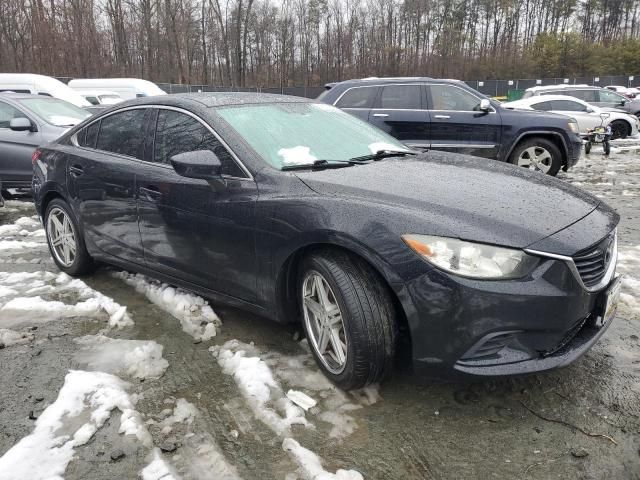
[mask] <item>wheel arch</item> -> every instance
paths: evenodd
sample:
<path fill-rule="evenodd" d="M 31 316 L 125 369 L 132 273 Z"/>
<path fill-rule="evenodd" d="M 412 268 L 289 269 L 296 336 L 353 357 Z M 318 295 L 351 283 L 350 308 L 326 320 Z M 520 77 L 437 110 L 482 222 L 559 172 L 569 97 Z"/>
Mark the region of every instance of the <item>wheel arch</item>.
<path fill-rule="evenodd" d="M 400 281 L 390 269 L 384 265 L 383 261 L 373 253 L 364 248 L 349 244 L 324 241 L 319 241 L 300 246 L 287 257 L 281 265 L 277 273 L 275 293 L 276 297 L 276 319 L 282 323 L 297 323 L 301 321 L 299 300 L 297 296 L 297 288 L 300 265 L 305 257 L 319 250 L 334 250 L 343 252 L 367 264 L 377 275 L 389 293 L 395 310 L 400 335 L 399 342 L 407 343 L 397 352 L 411 359 L 411 332 L 404 304 L 401 299 L 405 297 L 401 293 Z"/>
<path fill-rule="evenodd" d="M 518 146 L 525 141 L 535 138 L 543 138 L 554 143 L 560 151 L 562 156 L 562 166 L 567 165 L 568 159 L 568 149 L 567 144 L 561 133 L 550 131 L 528 131 L 520 134 L 513 143 L 506 156 L 506 161 L 508 162 L 511 156 Z"/>

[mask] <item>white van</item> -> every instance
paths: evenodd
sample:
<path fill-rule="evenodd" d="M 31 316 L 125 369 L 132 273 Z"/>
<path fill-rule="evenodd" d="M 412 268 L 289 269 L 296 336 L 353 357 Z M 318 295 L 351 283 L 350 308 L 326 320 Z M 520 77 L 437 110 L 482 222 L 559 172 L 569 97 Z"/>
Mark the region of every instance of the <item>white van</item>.
<path fill-rule="evenodd" d="M 90 106 L 90 103 L 75 91 L 60 81 L 47 76 L 32 74 L 0 73 L 0 92 L 10 92 L 41 95 L 53 97 L 61 99 L 80 107 Z"/>
<path fill-rule="evenodd" d="M 160 95 L 165 95 L 166 93 L 153 83 L 145 80 L 133 78 L 108 78 L 106 79 L 74 79 L 69 82 L 69 86 L 78 92 L 88 91 L 100 89 L 101 90 L 107 90 L 119 94 L 123 99 L 127 100 L 142 97 Z"/>

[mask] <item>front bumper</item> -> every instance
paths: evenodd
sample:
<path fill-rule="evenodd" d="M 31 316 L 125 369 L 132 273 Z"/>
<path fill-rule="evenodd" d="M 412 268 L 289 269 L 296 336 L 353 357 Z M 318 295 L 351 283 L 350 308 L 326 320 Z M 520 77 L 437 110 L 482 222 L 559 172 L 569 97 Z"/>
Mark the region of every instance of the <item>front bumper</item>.
<path fill-rule="evenodd" d="M 579 134 L 575 134 L 571 136 L 571 141 L 568 147 L 567 163 L 566 166 L 565 171 L 569 168 L 575 166 L 578 162 L 580 158 L 582 151 L 582 140 Z"/>
<path fill-rule="evenodd" d="M 606 281 L 598 290 L 588 291 L 564 260 L 546 257 L 528 277 L 519 280 L 495 281 L 467 279 L 451 275 L 434 268 L 405 285 L 404 302 L 412 338 L 413 369 L 417 375 L 432 378 L 452 378 L 470 376 L 499 376 L 538 372 L 564 366 L 574 361 L 591 348 L 608 328 L 608 324 L 600 327 L 596 324 L 603 309 L 604 296 L 616 268 L 611 268 Z M 407 312 L 407 299 L 411 305 Z"/>

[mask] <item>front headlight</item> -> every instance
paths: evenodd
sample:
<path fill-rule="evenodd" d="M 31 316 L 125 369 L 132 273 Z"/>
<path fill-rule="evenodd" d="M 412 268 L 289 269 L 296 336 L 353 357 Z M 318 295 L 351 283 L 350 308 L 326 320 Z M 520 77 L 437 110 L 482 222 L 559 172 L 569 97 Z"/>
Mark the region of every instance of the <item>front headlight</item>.
<path fill-rule="evenodd" d="M 568 129 L 574 133 L 579 133 L 579 129 L 577 121 L 575 119 L 571 118 L 568 122 L 567 125 Z"/>
<path fill-rule="evenodd" d="M 527 254 L 521 250 L 494 246 L 464 241 L 452 238 L 423 235 L 410 234 L 401 236 L 405 243 L 413 250 L 430 263 L 448 272 L 461 276 L 480 279 L 501 279 L 520 278 L 529 273 L 538 262 L 538 258 Z"/>

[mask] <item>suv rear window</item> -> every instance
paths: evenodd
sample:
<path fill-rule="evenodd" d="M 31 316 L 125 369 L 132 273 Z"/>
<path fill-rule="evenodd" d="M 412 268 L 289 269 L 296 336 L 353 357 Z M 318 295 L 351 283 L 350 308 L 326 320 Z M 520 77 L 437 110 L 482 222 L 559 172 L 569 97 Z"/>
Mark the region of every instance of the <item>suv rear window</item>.
<path fill-rule="evenodd" d="M 336 104 L 337 107 L 342 108 L 372 108 L 376 95 L 378 87 L 356 87 L 348 90 L 342 95 Z"/>

